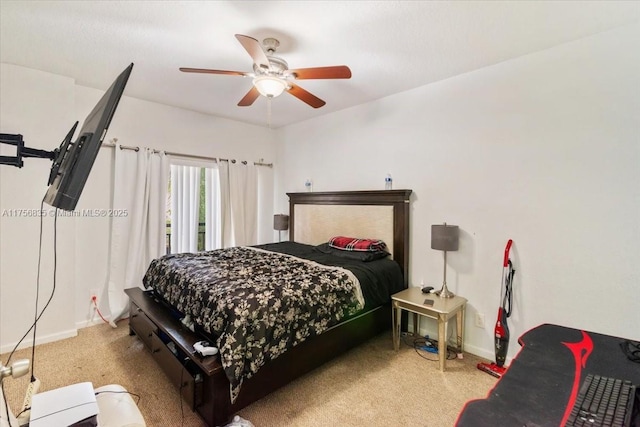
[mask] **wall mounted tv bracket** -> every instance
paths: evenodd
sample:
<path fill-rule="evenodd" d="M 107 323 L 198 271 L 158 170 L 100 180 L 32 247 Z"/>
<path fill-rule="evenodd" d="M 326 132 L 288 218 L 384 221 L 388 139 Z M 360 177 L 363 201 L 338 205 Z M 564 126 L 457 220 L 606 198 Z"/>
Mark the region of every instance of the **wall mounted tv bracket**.
<path fill-rule="evenodd" d="M 23 168 L 23 158 L 43 158 L 52 160 L 54 162 L 51 169 L 51 173 L 47 185 L 51 185 L 57 173 L 65 153 L 68 149 L 78 124 L 77 121 L 70 130 L 60 145 L 60 147 L 50 151 L 25 147 L 22 134 L 8 134 L 0 133 L 0 143 L 16 146 L 16 156 L 0 156 L 0 165 L 11 165 L 19 168 Z"/>
<path fill-rule="evenodd" d="M 55 160 L 57 148 L 55 151 L 48 151 L 26 147 L 24 145 L 23 136 L 20 134 L 0 134 L 0 143 L 16 146 L 16 156 L 0 156 L 0 164 L 11 165 L 21 168 L 23 165 L 23 157 L 47 158 L 51 160 Z"/>

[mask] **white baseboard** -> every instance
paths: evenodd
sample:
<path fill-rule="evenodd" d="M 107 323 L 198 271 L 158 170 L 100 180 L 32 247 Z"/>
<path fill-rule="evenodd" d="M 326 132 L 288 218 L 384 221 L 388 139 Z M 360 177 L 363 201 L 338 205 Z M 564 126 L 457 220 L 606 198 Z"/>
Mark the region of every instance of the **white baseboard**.
<path fill-rule="evenodd" d="M 465 344 L 464 347 L 464 351 L 477 356 L 480 357 L 493 361 L 495 360 L 495 353 L 479 347 L 471 345 Z"/>
<path fill-rule="evenodd" d="M 100 324 L 105 323 L 100 317 L 78 322 L 75 325 L 76 329 L 64 331 L 44 336 L 38 335 L 36 338 L 36 345 L 44 344 L 68 338 L 74 337 L 78 335 L 78 330 Z M 20 345 L 17 349 L 30 348 L 32 344 L 32 337 L 28 336 Z M 12 351 L 16 343 L 5 344 L 0 348 L 0 353 L 6 353 Z"/>
<path fill-rule="evenodd" d="M 96 318 L 83 321 L 79 322 L 76 322 L 76 328 L 78 329 L 82 329 L 88 327 L 94 326 L 100 324 L 105 323 L 99 316 L 96 320 Z"/>
<path fill-rule="evenodd" d="M 495 361 L 495 353 L 493 349 L 490 350 L 465 343 L 464 344 L 464 352 L 472 354 L 476 356 L 481 357 L 490 361 Z M 427 327 L 425 327 L 421 324 L 419 332 L 421 336 L 427 335 L 431 337 L 437 337 L 437 331 L 432 324 Z M 409 331 L 413 331 L 412 318 L 409 321 Z M 508 365 L 511 361 L 511 357 L 507 357 L 505 364 Z M 455 343 L 448 343 L 451 345 L 455 345 Z"/>
<path fill-rule="evenodd" d="M 56 341 L 77 336 L 77 329 L 73 329 L 69 330 L 63 331 L 48 335 L 38 335 L 36 338 L 35 344 L 38 345 Z M 32 336 L 27 336 L 18 347 L 17 349 L 30 348 L 32 345 L 33 340 Z M 6 344 L 0 347 L 0 353 L 6 353 L 12 351 L 15 346 L 18 342 L 13 342 L 15 343 Z"/>

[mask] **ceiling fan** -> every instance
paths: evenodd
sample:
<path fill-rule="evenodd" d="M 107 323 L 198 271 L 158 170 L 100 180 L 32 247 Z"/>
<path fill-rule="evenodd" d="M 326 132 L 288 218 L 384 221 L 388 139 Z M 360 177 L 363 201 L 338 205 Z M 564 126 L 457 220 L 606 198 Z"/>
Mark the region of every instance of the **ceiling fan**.
<path fill-rule="evenodd" d="M 264 49 L 257 39 L 245 35 L 237 34 L 235 36 L 249 54 L 253 60 L 253 72 L 248 72 L 208 69 L 190 68 L 179 68 L 182 72 L 234 75 L 253 78 L 253 86 L 245 96 L 239 101 L 238 106 L 251 106 L 260 94 L 268 98 L 274 98 L 286 91 L 314 108 L 322 107 L 326 102 L 297 85 L 293 80 L 314 79 L 347 79 L 351 77 L 351 70 L 346 65 L 295 69 L 289 69 L 286 61 L 279 57 L 275 56 L 275 52 L 280 43 L 276 38 L 267 38 L 263 40 Z"/>

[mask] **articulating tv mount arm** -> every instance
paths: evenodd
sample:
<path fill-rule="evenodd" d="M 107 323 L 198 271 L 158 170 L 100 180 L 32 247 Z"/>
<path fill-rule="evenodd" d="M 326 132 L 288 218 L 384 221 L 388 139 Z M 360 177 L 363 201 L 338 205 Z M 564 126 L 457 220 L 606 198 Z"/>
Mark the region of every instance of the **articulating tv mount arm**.
<path fill-rule="evenodd" d="M 0 143 L 16 146 L 16 156 L 0 156 L 0 164 L 8 165 L 12 165 L 20 168 L 23 167 L 23 158 L 33 157 L 34 158 L 44 158 L 52 160 L 52 161 L 56 159 L 59 150 L 49 151 L 30 148 L 24 146 L 23 136 L 20 134 L 0 134 Z"/>

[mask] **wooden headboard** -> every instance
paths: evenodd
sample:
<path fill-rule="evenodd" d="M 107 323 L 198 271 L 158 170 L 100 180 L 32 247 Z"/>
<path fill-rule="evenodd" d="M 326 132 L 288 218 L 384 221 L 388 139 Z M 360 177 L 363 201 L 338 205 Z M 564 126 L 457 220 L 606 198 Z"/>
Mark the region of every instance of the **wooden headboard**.
<path fill-rule="evenodd" d="M 378 191 L 309 192 L 297 193 L 287 193 L 290 201 L 290 239 L 297 242 L 315 245 L 327 242 L 332 236 L 341 235 L 353 237 L 382 239 L 387 243 L 393 258 L 401 267 L 406 285 L 408 284 L 409 242 L 409 225 L 410 211 L 409 200 L 412 190 L 382 190 Z"/>

